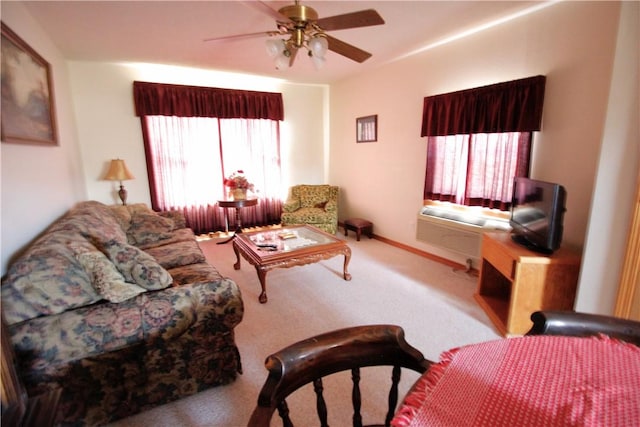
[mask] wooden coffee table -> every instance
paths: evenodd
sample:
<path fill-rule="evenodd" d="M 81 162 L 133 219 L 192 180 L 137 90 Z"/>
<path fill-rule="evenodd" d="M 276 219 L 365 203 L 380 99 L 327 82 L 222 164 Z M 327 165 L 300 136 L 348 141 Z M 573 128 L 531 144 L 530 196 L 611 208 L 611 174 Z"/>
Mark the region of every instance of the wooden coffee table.
<path fill-rule="evenodd" d="M 345 241 L 309 225 L 296 225 L 268 231 L 261 231 L 238 234 L 233 241 L 233 246 L 237 261 L 234 265 L 234 269 L 239 270 L 241 266 L 240 261 L 240 253 L 251 264 L 256 268 L 262 291 L 259 297 L 260 303 L 266 303 L 268 298 L 266 292 L 266 275 L 268 271 L 277 268 L 286 268 L 313 263 L 339 255 L 344 255 L 343 278 L 347 281 L 351 280 L 351 276 L 347 270 L 351 255 L 351 250 Z M 284 238 L 286 233 L 294 237 Z"/>

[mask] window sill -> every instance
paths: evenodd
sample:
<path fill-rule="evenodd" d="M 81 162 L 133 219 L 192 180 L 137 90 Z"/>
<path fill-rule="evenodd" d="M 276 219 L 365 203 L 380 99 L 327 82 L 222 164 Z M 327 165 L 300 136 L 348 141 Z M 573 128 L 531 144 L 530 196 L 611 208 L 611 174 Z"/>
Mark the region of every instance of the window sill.
<path fill-rule="evenodd" d="M 420 213 L 424 215 L 428 215 L 452 220 L 458 222 L 466 223 L 488 228 L 506 230 L 510 229 L 509 223 L 510 213 L 506 212 L 479 207 L 471 207 L 453 204 L 453 203 L 425 200 Z"/>

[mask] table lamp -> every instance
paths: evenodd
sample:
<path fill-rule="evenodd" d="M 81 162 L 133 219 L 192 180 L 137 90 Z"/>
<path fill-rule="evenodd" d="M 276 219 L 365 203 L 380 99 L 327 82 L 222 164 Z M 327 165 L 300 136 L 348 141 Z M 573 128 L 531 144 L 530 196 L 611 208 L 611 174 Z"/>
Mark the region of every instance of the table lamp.
<path fill-rule="evenodd" d="M 120 181 L 120 188 L 118 194 L 121 200 L 123 205 L 126 205 L 127 193 L 121 181 L 134 179 L 133 175 L 128 169 L 123 159 L 112 159 L 110 165 L 109 169 L 103 179 L 111 181 Z"/>

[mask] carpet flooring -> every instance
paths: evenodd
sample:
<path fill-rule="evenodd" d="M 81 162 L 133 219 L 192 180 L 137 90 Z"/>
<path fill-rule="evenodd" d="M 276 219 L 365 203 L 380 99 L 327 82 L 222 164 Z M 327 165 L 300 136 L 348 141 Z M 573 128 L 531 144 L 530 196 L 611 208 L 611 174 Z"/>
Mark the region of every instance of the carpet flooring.
<path fill-rule="evenodd" d="M 472 298 L 477 286 L 477 277 L 376 240 L 363 237 L 358 243 L 352 233 L 346 239 L 340 231 L 336 236 L 347 241 L 353 252 L 348 270 L 352 275 L 351 282 L 342 279 L 343 255 L 309 265 L 270 271 L 267 275 L 268 303 L 259 304 L 260 287 L 255 268 L 242 259 L 241 270 L 234 270 L 235 256 L 231 243 L 217 246 L 218 239 L 202 239 L 200 244 L 207 258 L 222 274 L 235 280 L 240 285 L 245 305 L 245 314 L 242 322 L 236 329 L 236 339 L 242 358 L 243 372 L 233 384 L 212 389 L 113 423 L 113 427 L 154 426 L 189 427 L 212 426 L 237 427 L 246 425 L 266 376 L 264 361 L 266 356 L 296 341 L 331 330 L 356 325 L 390 323 L 403 327 L 407 341 L 422 352 L 427 359 L 437 361 L 443 351 L 464 345 L 500 338 L 485 314 Z M 370 380 L 363 375 L 362 390 L 375 389 L 382 403 L 370 402 L 365 396 L 363 404 L 364 422 L 376 423 L 387 398 L 378 385 L 378 381 L 385 381 L 390 374 L 374 373 Z M 325 383 L 328 400 L 349 401 L 349 390 L 345 379 L 336 379 L 338 391 L 333 393 Z M 296 425 L 310 425 L 310 409 L 303 409 L 297 420 L 293 410 L 296 406 L 289 402 Z M 411 371 L 403 383 L 403 392 L 417 379 Z M 343 408 L 329 416 L 339 416 Z M 343 422 L 338 421 L 331 424 L 341 426 Z"/>

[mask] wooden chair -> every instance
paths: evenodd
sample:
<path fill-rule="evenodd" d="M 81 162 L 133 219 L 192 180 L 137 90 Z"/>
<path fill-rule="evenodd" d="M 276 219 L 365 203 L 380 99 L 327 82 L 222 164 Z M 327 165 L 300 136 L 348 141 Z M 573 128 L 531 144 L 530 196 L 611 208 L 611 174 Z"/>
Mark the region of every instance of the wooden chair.
<path fill-rule="evenodd" d="M 251 417 L 248 426 L 253 427 L 268 427 L 273 414 L 277 408 L 284 427 L 293 427 L 286 400 L 290 394 L 307 384 L 312 383 L 316 394 L 316 407 L 321 426 L 327 426 L 328 409 L 323 394 L 322 378 L 338 372 L 351 370 L 353 383 L 352 395 L 353 413 L 353 426 L 362 426 L 361 407 L 361 393 L 359 384 L 361 367 L 384 366 L 392 367 L 391 383 L 388 398 L 388 408 L 384 425 L 388 426 L 395 412 L 398 399 L 398 388 L 402 367 L 421 373 L 425 372 L 432 363 L 424 358 L 421 352 L 411 346 L 405 341 L 403 328 L 392 325 L 372 325 L 347 328 L 327 333 L 296 343 L 268 357 L 265 363 L 269 375 L 258 397 L 258 404 Z"/>
<path fill-rule="evenodd" d="M 640 322 L 608 316 L 567 311 L 537 311 L 530 316 L 534 326 L 527 333 L 527 335 L 559 335 L 584 337 L 602 334 L 640 346 Z"/>
<path fill-rule="evenodd" d="M 388 426 L 395 412 L 398 399 L 398 387 L 401 367 L 424 373 L 433 363 L 424 358 L 421 352 L 411 346 L 405 341 L 403 328 L 391 325 L 372 325 L 355 327 L 334 331 L 293 344 L 268 357 L 265 363 L 268 373 L 267 379 L 259 394 L 258 403 L 249 421 L 248 427 L 268 427 L 276 408 L 280 416 L 284 427 L 293 427 L 286 400 L 292 393 L 307 384 L 313 383 L 317 402 L 317 411 L 321 426 L 327 426 L 328 409 L 323 394 L 322 378 L 341 371 L 352 370 L 353 382 L 352 400 L 354 411 L 353 426 L 363 426 L 360 412 L 361 392 L 359 385 L 360 367 L 393 366 L 388 408 L 384 425 Z M 640 323 L 612 317 L 564 311 L 545 311 L 532 314 L 533 327 L 526 335 L 592 336 L 602 333 L 640 346 Z M 341 422 L 340 427 L 349 423 Z"/>

